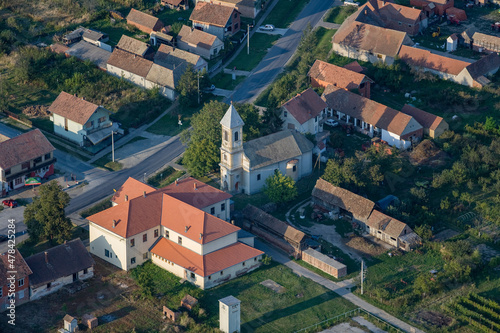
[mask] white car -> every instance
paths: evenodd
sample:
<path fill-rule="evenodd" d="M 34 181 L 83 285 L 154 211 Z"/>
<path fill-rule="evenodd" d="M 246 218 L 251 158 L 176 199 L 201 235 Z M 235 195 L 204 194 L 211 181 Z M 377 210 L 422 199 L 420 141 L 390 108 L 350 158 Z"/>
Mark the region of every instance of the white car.
<path fill-rule="evenodd" d="M 261 26 L 260 25 L 259 30 L 266 31 L 274 31 L 275 27 L 273 26 L 275 25 L 267 24 L 263 26 Z"/>
<path fill-rule="evenodd" d="M 327 119 L 324 124 L 329 126 L 334 127 L 338 126 L 339 124 L 338 122 L 332 119 Z"/>

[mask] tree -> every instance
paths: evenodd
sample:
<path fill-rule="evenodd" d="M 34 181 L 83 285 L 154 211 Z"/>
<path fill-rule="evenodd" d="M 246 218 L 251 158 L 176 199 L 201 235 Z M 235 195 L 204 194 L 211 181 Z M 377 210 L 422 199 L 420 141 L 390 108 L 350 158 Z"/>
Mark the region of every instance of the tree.
<path fill-rule="evenodd" d="M 283 175 L 280 171 L 276 169 L 274 175 L 268 177 L 265 181 L 264 192 L 268 197 L 272 201 L 278 204 L 284 203 L 292 200 L 297 197 L 298 193 L 295 181 L 291 177 Z"/>
<path fill-rule="evenodd" d="M 40 239 L 47 239 L 52 243 L 62 243 L 63 241 L 71 238 L 72 223 L 65 215 L 65 208 L 69 205 L 70 198 L 68 194 L 61 189 L 63 188 L 54 181 L 48 183 L 40 186 L 39 191 L 39 196 L 34 198 L 33 202 L 27 206 L 24 212 L 24 221 L 27 226 L 30 237 L 34 242 Z"/>
<path fill-rule="evenodd" d="M 180 78 L 176 89 L 179 95 L 179 100 L 182 105 L 187 105 L 192 107 L 197 105 L 198 97 L 198 79 L 197 74 L 192 64 L 188 64 L 187 68 Z"/>
<path fill-rule="evenodd" d="M 195 177 L 200 177 L 216 169 L 220 160 L 220 153 L 219 146 L 217 146 L 211 141 L 207 139 L 203 139 L 199 141 L 192 141 L 186 150 L 183 158 L 183 162 L 186 166 L 190 173 Z"/>
<path fill-rule="evenodd" d="M 248 141 L 257 138 L 261 136 L 260 132 L 261 132 L 262 123 L 260 118 L 259 111 L 253 104 L 247 103 L 241 104 L 243 103 L 238 103 L 233 105 L 244 122 L 243 133 L 243 140 Z"/>

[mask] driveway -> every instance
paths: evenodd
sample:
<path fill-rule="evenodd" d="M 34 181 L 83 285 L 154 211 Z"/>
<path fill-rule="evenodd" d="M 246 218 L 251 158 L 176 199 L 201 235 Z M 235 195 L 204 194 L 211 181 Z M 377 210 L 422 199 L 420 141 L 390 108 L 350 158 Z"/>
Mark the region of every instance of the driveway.
<path fill-rule="evenodd" d="M 28 229 L 23 222 L 23 215 L 25 208 L 24 206 L 19 206 L 15 208 L 11 208 L 5 207 L 0 213 L 0 234 L 4 235 L 8 235 L 8 230 L 9 220 L 14 220 L 15 230 L 16 239 L 15 240 L 16 244 L 28 238 L 28 234 L 24 232 Z M 8 249 L 8 241 L 0 242 L 0 253 L 5 253 Z"/>
<path fill-rule="evenodd" d="M 272 31 L 266 31 L 258 29 L 257 28 L 256 33 L 261 33 L 271 35 L 285 35 L 288 30 L 289 29 L 276 28 Z"/>

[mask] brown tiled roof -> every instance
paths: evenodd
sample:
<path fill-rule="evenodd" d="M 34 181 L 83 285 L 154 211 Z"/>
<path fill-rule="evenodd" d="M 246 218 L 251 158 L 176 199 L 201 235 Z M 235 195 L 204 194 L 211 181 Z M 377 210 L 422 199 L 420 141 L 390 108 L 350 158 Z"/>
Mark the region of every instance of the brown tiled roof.
<path fill-rule="evenodd" d="M 426 68 L 449 74 L 454 75 L 458 75 L 463 69 L 467 67 L 470 63 L 432 53 L 429 51 L 403 45 L 401 48 L 399 55 L 402 61 L 406 62 L 408 65 Z"/>
<path fill-rule="evenodd" d="M 372 228 L 383 231 L 383 232 L 392 237 L 396 238 L 400 236 L 406 226 L 406 224 L 398 220 L 384 214 L 374 209 L 367 221 L 366 224 Z"/>
<path fill-rule="evenodd" d="M 38 128 L 29 132 L 21 134 L 15 137 L 0 143 L 0 167 L 5 170 L 27 161 L 33 160 L 38 157 L 42 156 L 55 150 L 55 149 Z"/>
<path fill-rule="evenodd" d="M 494 46 L 499 47 L 500 43 L 500 37 L 489 35 L 478 32 L 474 32 L 472 36 L 475 45 L 478 41 L 482 44 L 490 45 Z"/>
<path fill-rule="evenodd" d="M 356 61 L 354 61 L 342 67 L 344 68 L 357 73 L 362 73 L 365 69 Z"/>
<path fill-rule="evenodd" d="M 108 64 L 132 73 L 145 78 L 149 72 L 153 63 L 152 61 L 139 57 L 134 54 L 115 48 L 113 52 L 108 60 L 107 64 Z"/>
<path fill-rule="evenodd" d="M 419 123 L 425 128 L 429 128 L 431 130 L 435 130 L 444 120 L 443 118 L 427 112 L 413 106 L 405 104 L 401 111 L 411 116 Z"/>
<path fill-rule="evenodd" d="M 140 56 L 144 56 L 144 55 L 147 51 L 149 47 L 149 45 L 143 42 L 133 38 L 126 35 L 122 35 L 122 36 L 116 47 L 117 47 L 125 51 L 136 54 Z"/>
<path fill-rule="evenodd" d="M 146 79 L 161 86 L 170 88 L 171 89 L 175 89 L 177 83 L 182 75 L 185 71 L 186 67 L 186 62 L 177 67 L 173 70 L 162 66 L 155 63 L 153 63 L 146 77 Z"/>
<path fill-rule="evenodd" d="M 184 0 L 162 0 L 162 2 L 165 2 L 174 6 L 177 6 L 181 4 Z"/>
<path fill-rule="evenodd" d="M 308 89 L 297 95 L 282 105 L 300 124 L 303 124 L 309 120 L 319 115 L 323 109 L 327 107 L 326 103 L 320 97 L 312 88 L 308 88 Z"/>
<path fill-rule="evenodd" d="M 492 53 L 484 57 L 471 64 L 466 67 L 472 78 L 475 79 L 483 75 L 487 75 L 489 73 L 496 70 L 500 67 L 500 56 L 496 53 Z"/>
<path fill-rule="evenodd" d="M 456 33 L 454 33 L 450 35 L 449 38 L 451 38 L 453 40 L 458 40 L 458 37 Z"/>
<path fill-rule="evenodd" d="M 243 211 L 244 217 L 249 220 L 256 222 L 267 229 L 269 229 L 286 239 L 289 239 L 299 244 L 303 241 L 306 235 L 301 231 L 278 219 L 258 208 L 252 205 L 248 204 Z"/>
<path fill-rule="evenodd" d="M 53 281 L 59 278 L 71 275 L 75 273 L 94 266 L 94 261 L 81 240 L 78 238 L 49 249 L 26 258 L 26 262 L 33 272 L 30 278 L 30 285 L 36 287 Z"/>
<path fill-rule="evenodd" d="M 411 123 L 412 117 L 402 112 L 395 110 L 384 105 L 348 91 L 331 85 L 329 85 L 325 90 L 322 97 L 330 108 L 361 120 L 378 128 L 386 130 L 397 135 L 401 135 L 405 132 L 411 132 L 422 128 L 420 125 L 414 128 Z"/>
<path fill-rule="evenodd" d="M 132 8 L 130 12 L 126 18 L 127 20 L 141 25 L 149 28 L 152 29 L 154 28 L 156 24 L 159 20 L 159 18 L 153 16 L 142 12 Z"/>
<path fill-rule="evenodd" d="M 212 205 L 231 198 L 232 195 L 211 186 L 195 179 L 191 177 L 185 178 L 187 179 L 180 180 L 176 183 L 173 183 L 163 188 L 158 190 L 192 206 L 201 209 L 208 207 Z M 194 184 L 196 184 L 196 188 L 195 190 Z M 229 207 L 225 208 L 229 210 Z"/>
<path fill-rule="evenodd" d="M 133 178 L 129 177 L 126 181 L 116 192 L 112 197 L 111 201 L 119 204 L 120 203 L 125 202 L 125 195 L 127 195 L 129 200 L 136 198 L 143 195 L 144 191 L 146 191 L 146 195 L 157 190 L 156 189 Z"/>
<path fill-rule="evenodd" d="M 161 44 L 154 58 L 154 62 L 162 66 L 172 69 L 180 65 L 184 62 L 187 62 L 195 66 L 197 65 L 201 57 L 201 56 L 182 50 L 178 48 L 174 48 L 168 45 Z"/>
<path fill-rule="evenodd" d="M 419 18 L 422 11 L 419 9 L 417 9 L 385 1 L 378 0 L 379 13 L 383 19 L 388 19 L 400 21 L 408 24 L 412 24 L 416 22 Z"/>
<path fill-rule="evenodd" d="M 180 38 L 184 42 L 195 45 L 198 47 L 204 48 L 208 50 L 212 47 L 217 38 L 217 37 L 213 35 L 203 31 L 197 29 L 193 29 L 185 25 L 184 24 L 179 33 L 177 38 Z"/>
<path fill-rule="evenodd" d="M 405 32 L 398 31 L 356 21 L 356 18 L 365 7 L 363 5 L 357 12 L 344 21 L 333 37 L 333 43 L 349 46 L 353 48 L 394 57 L 398 54 L 401 45 L 412 42 L 407 37 Z"/>
<path fill-rule="evenodd" d="M 317 182 L 312 192 L 312 196 L 317 198 L 320 200 L 341 208 L 352 213 L 354 218 L 362 221 L 366 221 L 370 215 L 374 207 L 375 203 L 370 200 L 360 196 L 342 188 L 335 186 L 321 178 Z"/>
<path fill-rule="evenodd" d="M 73 95 L 67 93 L 62 91 L 56 99 L 51 105 L 48 110 L 52 113 L 69 119 L 79 124 L 84 125 L 92 115 L 92 114 L 96 112 L 99 106 L 95 104 Z"/>
<path fill-rule="evenodd" d="M 225 27 L 235 9 L 231 7 L 227 6 L 210 3 L 202 2 L 198 2 L 195 7 L 189 19 L 195 22 L 199 22 L 206 23 L 217 26 L 221 27 Z"/>
<path fill-rule="evenodd" d="M 312 78 L 323 81 L 336 86 L 342 88 L 350 90 L 358 88 L 360 84 L 364 82 L 365 79 L 371 82 L 373 82 L 371 79 L 367 78 L 364 74 L 360 74 L 351 70 L 328 63 L 317 59 L 309 71 L 308 75 Z M 358 63 L 356 63 L 360 67 Z"/>
<path fill-rule="evenodd" d="M 461 9 L 454 7 L 450 7 L 445 10 L 447 16 L 449 16 L 454 15 L 456 19 L 460 20 L 461 21 L 465 21 L 467 20 L 467 16 L 465 11 L 462 9 Z"/>
<path fill-rule="evenodd" d="M 201 276 L 205 277 L 224 270 L 230 267 L 263 254 L 264 252 L 239 242 L 233 244 L 216 251 L 204 255 L 200 255 L 182 246 L 163 237 L 162 236 L 150 251 L 155 254 Z"/>
<path fill-rule="evenodd" d="M 60 53 L 63 54 L 69 50 L 69 47 L 61 44 L 55 43 L 49 46 L 52 52 L 56 53 Z"/>
<path fill-rule="evenodd" d="M 0 289 L 8 283 L 7 278 L 11 276 L 6 272 L 10 271 L 16 271 L 16 279 L 18 280 L 28 276 L 33 273 L 30 268 L 27 264 L 23 257 L 17 249 L 14 249 L 14 255 L 10 257 L 11 261 L 9 263 L 9 254 L 6 252 L 0 255 Z M 4 293 L 3 297 L 7 296 Z M 12 259 L 15 261 L 12 263 Z"/>

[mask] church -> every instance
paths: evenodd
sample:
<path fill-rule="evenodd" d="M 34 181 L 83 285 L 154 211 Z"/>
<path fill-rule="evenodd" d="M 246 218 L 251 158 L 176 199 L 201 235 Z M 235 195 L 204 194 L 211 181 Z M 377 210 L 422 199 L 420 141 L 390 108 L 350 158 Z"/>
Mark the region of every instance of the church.
<path fill-rule="evenodd" d="M 273 175 L 276 169 L 283 174 L 289 176 L 296 181 L 312 173 L 312 156 L 313 144 L 305 136 L 294 130 L 285 130 L 255 139 L 247 142 L 243 142 L 243 130 L 244 122 L 232 104 L 231 104 L 221 121 L 222 131 L 221 161 L 220 165 L 221 175 L 221 188 L 225 191 L 232 193 L 238 193 L 253 194 L 261 191 L 265 183 L 266 178 Z"/>

